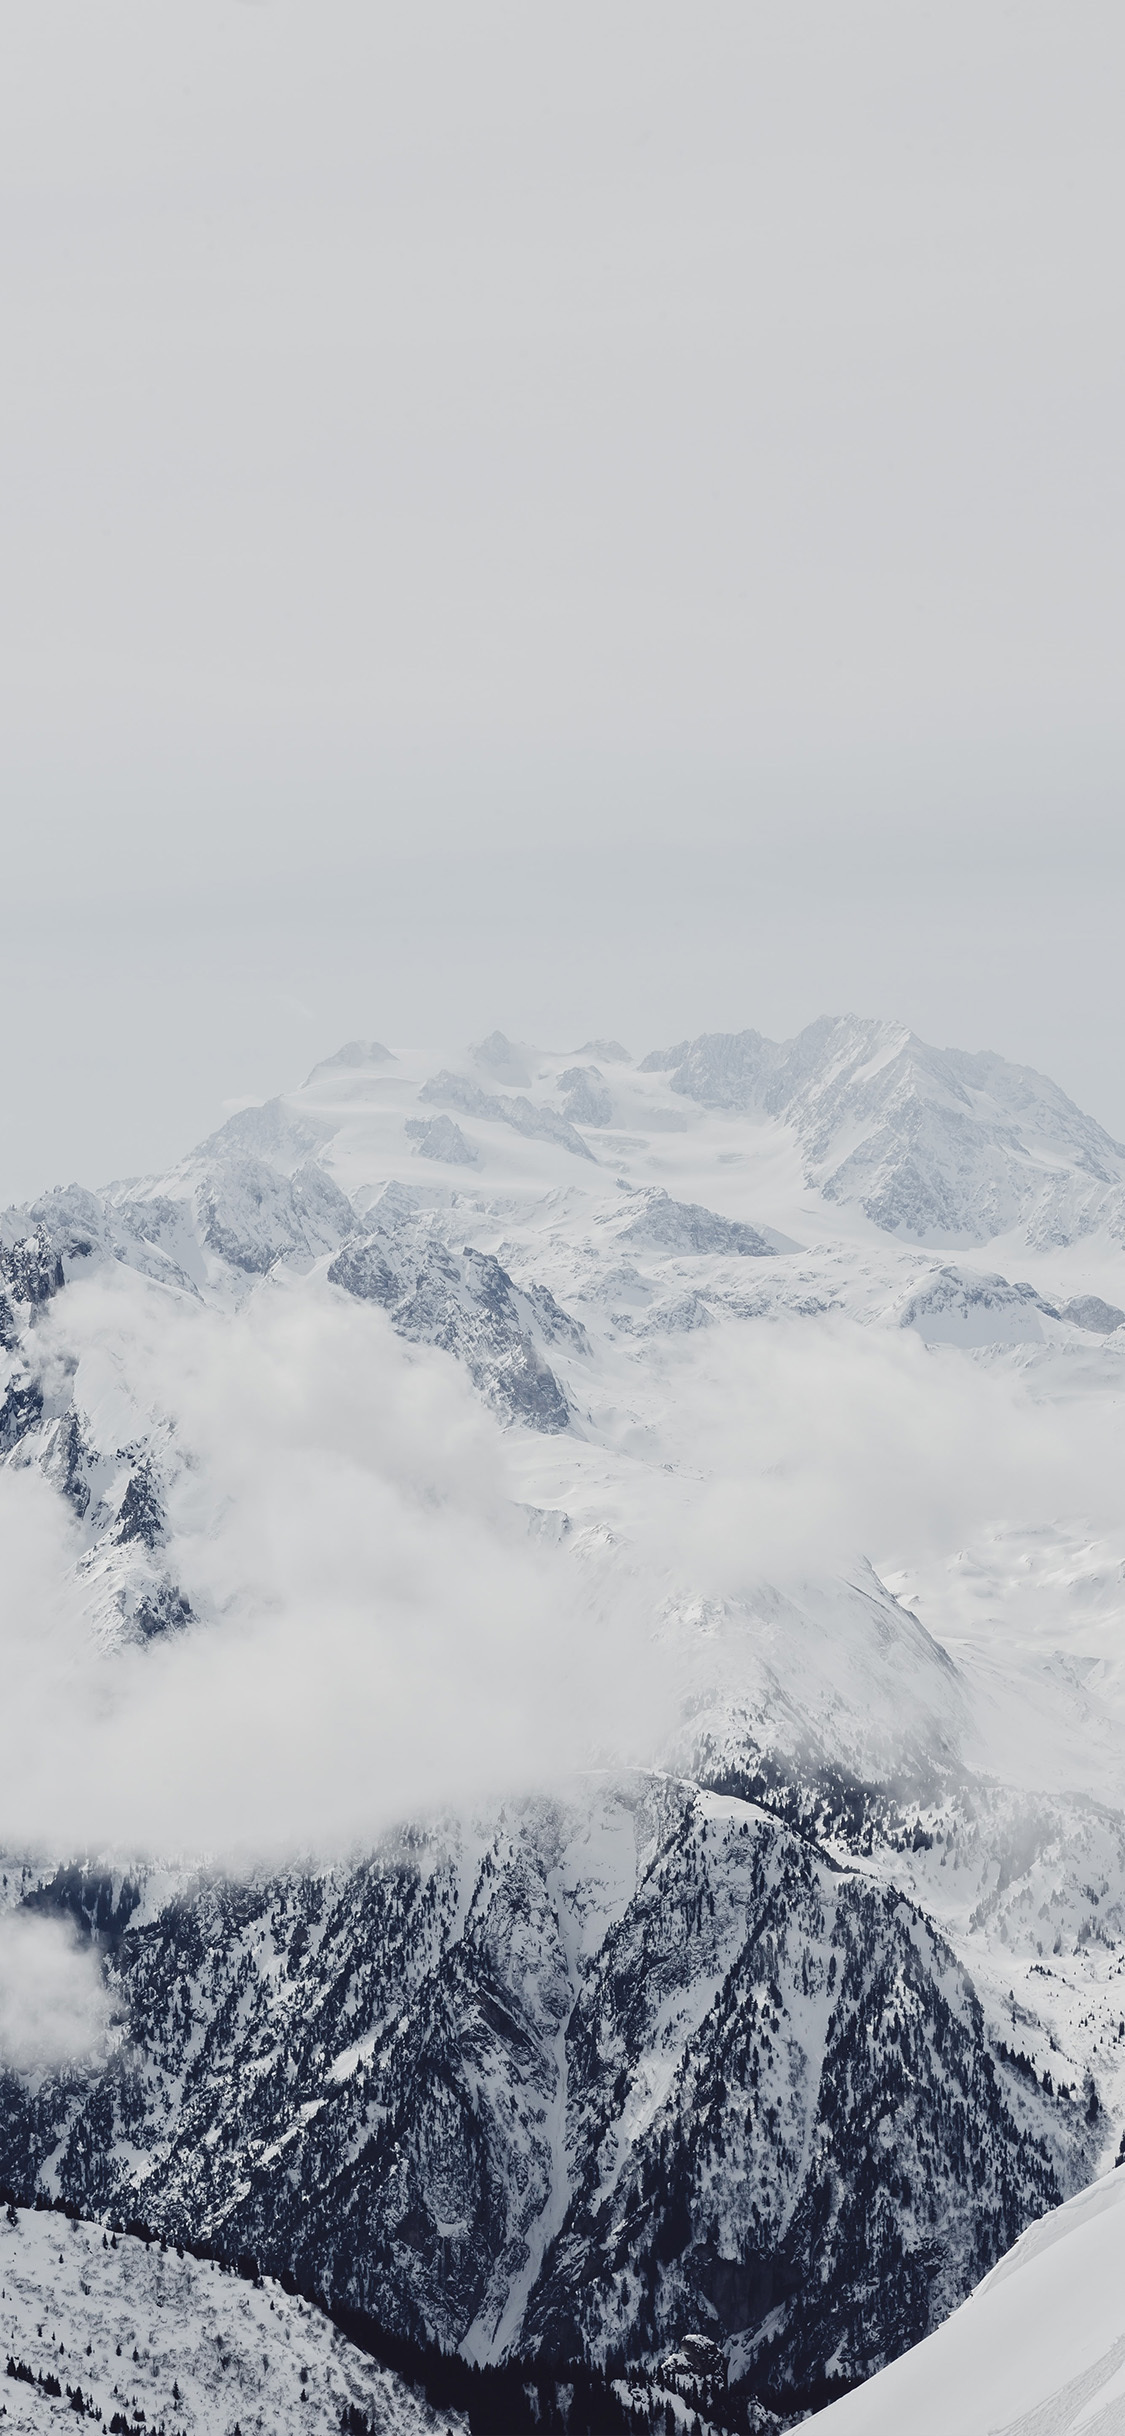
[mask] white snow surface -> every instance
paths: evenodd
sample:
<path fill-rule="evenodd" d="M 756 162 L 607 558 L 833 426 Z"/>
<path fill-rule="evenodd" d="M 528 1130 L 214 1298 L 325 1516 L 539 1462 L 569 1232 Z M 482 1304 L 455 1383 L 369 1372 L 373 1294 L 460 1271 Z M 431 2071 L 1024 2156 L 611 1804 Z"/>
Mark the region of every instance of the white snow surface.
<path fill-rule="evenodd" d="M 1125 2170 L 1112 2171 L 1028 2229 L 961 2307 L 934 2333 L 863 2386 L 805 2422 L 831 2436 L 1120 2436 L 1125 2427 Z"/>
<path fill-rule="evenodd" d="M 236 2424 L 245 2436 L 338 2436 L 344 2406 L 359 2408 L 380 2436 L 434 2436 L 463 2424 L 438 2413 L 344 2338 L 326 2317 L 267 2277 L 257 2286 L 215 2265 L 121 2233 L 112 2247 L 100 2227 L 51 2212 L 0 2209 L 0 2371 L 8 2358 L 58 2380 L 63 2394 L 55 2398 L 9 2376 L 0 2377 L 4 2429 L 23 2436 L 84 2424 L 67 2399 L 68 2386 L 101 2412 L 104 2428 L 116 2412 L 133 2424 L 140 2411 L 150 2431 L 163 2424 L 168 2436 L 231 2436 Z"/>

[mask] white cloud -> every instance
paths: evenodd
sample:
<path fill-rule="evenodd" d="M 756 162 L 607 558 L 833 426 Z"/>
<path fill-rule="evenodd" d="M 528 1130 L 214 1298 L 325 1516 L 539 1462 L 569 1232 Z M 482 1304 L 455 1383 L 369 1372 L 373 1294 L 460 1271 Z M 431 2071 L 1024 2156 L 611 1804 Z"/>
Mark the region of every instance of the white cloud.
<path fill-rule="evenodd" d="M 67 1922 L 28 1911 L 10 1911 L 0 1916 L 0 2064 L 21 2073 L 58 2070 L 70 2064 L 87 2063 L 104 2048 L 112 2013 L 95 1947 L 80 1942 Z"/>
<path fill-rule="evenodd" d="M 911 1332 L 860 1323 L 843 1316 L 725 1326 L 667 1347 L 659 1429 L 682 1480 L 662 1482 L 646 1525 L 676 1562 L 716 1591 L 759 1576 L 819 1574 L 846 1566 L 860 1550 L 882 1569 L 959 1546 L 975 1532 L 998 1523 L 1038 1525 L 1058 1513 L 1113 1527 L 1118 1513 L 1123 1418 L 1108 1399 L 1057 1401 L 1060 1375 L 970 1359 L 956 1349 L 926 1349 Z"/>
<path fill-rule="evenodd" d="M 988 1532 L 1027 1533 L 1058 1519 L 1114 1535 L 1122 1417 L 1106 1401 L 1058 1406 L 1037 1396 L 1037 1372 L 925 1349 L 912 1335 L 845 1319 L 726 1325 L 654 1352 L 645 1393 L 651 1419 L 645 1460 L 545 1441 L 519 1453 L 581 1523 L 608 1523 L 613 1540 L 574 1533 L 559 1551 L 528 1538 L 511 1445 L 446 1357 L 400 1344 L 381 1312 L 346 1302 L 318 1278 L 276 1277 L 233 1314 L 184 1303 L 121 1269 L 69 1290 L 41 1321 L 43 1340 L 76 1362 L 75 1391 L 103 1444 L 121 1444 L 172 1418 L 168 1567 L 199 1619 L 189 1631 L 99 1657 L 88 1626 L 92 1583 L 73 1570 L 78 1540 L 59 1496 L 31 1471 L 0 1471 L 0 1676 L 5 1688 L 8 1760 L 0 1796 L 0 1834 L 10 1845 L 224 1854 L 348 1846 L 409 1814 L 556 1782 L 591 1761 L 652 1759 L 665 1747 L 684 1688 L 683 1652 L 654 1636 L 660 1617 L 703 1593 L 746 1617 L 745 1681 L 753 1679 L 762 1585 L 814 1586 L 827 1682 L 839 1672 L 824 1585 L 867 1555 L 881 1571 L 944 1561 Z M 904 1687 L 886 1683 L 892 1710 L 908 1705 Z M 795 1679 L 793 1700 L 820 1695 Z"/>
<path fill-rule="evenodd" d="M 401 1345 L 380 1312 L 347 1304 L 321 1281 L 277 1280 L 234 1316 L 188 1307 L 121 1270 L 71 1291 L 48 1323 L 80 1356 L 75 1385 L 97 1428 L 176 1415 L 168 1564 L 200 1620 L 191 1630 L 99 1659 L 81 1608 L 90 1586 L 64 1580 L 75 1549 L 55 1494 L 30 1472 L 0 1473 L 0 1533 L 8 1556 L 0 1615 L 0 1659 L 9 1688 L 10 1762 L 0 1794 L 0 1832 L 9 1840 L 219 1850 L 346 1842 L 418 1809 L 555 1778 L 590 1757 L 593 1737 L 645 1740 L 652 1694 L 636 1692 L 637 1612 L 621 1602 L 607 1618 L 530 1539 L 507 1476 L 503 1438 L 448 1359 Z"/>

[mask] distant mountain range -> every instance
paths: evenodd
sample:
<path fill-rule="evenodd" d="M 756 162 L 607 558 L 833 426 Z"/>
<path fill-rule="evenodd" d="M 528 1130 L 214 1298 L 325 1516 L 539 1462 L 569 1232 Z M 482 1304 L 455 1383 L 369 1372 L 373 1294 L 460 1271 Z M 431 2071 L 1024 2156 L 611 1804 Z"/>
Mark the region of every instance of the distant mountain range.
<path fill-rule="evenodd" d="M 755 1033 L 705 1035 L 645 1058 L 641 1070 L 667 1073 L 672 1090 L 705 1107 L 776 1118 L 791 1126 L 801 1146 L 807 1179 L 831 1201 L 858 1207 L 877 1226 L 907 1242 L 983 1244 L 1022 1227 L 1034 1246 L 1064 1246 L 1101 1227 L 1118 1243 L 1125 1241 L 1125 1150 L 1046 1078 L 991 1054 L 934 1049 L 894 1023 L 847 1018 L 821 1018 L 788 1043 L 776 1044 Z"/>
<path fill-rule="evenodd" d="M 57 1566 L 111 1672 L 244 1622 L 250 1590 L 218 1594 L 196 1558 L 233 1503 L 186 1376 L 202 1331 L 232 1331 L 283 1287 L 306 1337 L 368 1328 L 372 1355 L 339 1437 L 383 1409 L 393 1358 L 421 1379 L 467 1380 L 500 1450 L 514 1524 L 566 1613 L 638 1613 L 675 1710 L 628 1766 L 605 1759 L 591 1683 L 591 1774 L 565 1792 L 534 1780 L 437 1818 L 426 1806 L 346 1859 L 231 1867 L 61 1844 L 7 1857 L 3 1904 L 66 1919 L 98 1961 L 120 2025 L 107 2055 L 40 2073 L 12 2063 L 0 2082 L 0 2179 L 254 2259 L 411 2340 L 482 2362 L 589 2363 L 610 2380 L 655 2379 L 732 2431 L 778 2429 L 904 2351 L 952 2311 L 1027 2225 L 1113 2163 L 1125 2125 L 1125 1789 L 1124 1553 L 1097 1481 L 1113 1478 L 1125 1373 L 1125 1151 L 1044 1078 L 992 1056 L 929 1049 L 898 1026 L 836 1018 L 777 1045 L 752 1032 L 702 1036 L 636 1060 L 615 1040 L 550 1054 L 499 1035 L 441 1064 L 353 1041 L 287 1096 L 237 1113 L 166 1176 L 56 1189 L 0 1218 L 0 1456 L 12 1477 L 56 1491 Z M 994 1514 L 973 1502 L 1008 1430 Z M 148 1349 L 174 1313 L 184 1373 Z"/>

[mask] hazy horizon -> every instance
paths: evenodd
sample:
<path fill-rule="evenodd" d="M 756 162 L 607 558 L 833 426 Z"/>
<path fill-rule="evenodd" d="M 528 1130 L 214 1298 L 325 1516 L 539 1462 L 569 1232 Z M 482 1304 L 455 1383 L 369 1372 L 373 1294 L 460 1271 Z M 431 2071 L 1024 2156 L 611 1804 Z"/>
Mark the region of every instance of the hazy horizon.
<path fill-rule="evenodd" d="M 791 1033 L 825 1008 L 899 1016 L 925 1037 L 1037 1065 L 1121 1136 L 1121 786 L 1120 327 L 1110 314 L 1124 178 L 1116 117 L 1122 24 L 1109 5 L 951 8 L 925 20 L 877 0 L 683 15 L 666 6 L 532 16 L 501 0 L 472 11 L 212 0 L 187 10 L 55 0 L 33 13 L 6 6 L 0 180 L 11 377 L 0 411 L 10 482 L 0 609 L 5 631 L 1 1200 L 65 1179 L 161 1167 L 215 1124 L 228 1097 L 267 1096 L 351 1033 L 622 1032 L 632 1047 L 708 1027 Z"/>

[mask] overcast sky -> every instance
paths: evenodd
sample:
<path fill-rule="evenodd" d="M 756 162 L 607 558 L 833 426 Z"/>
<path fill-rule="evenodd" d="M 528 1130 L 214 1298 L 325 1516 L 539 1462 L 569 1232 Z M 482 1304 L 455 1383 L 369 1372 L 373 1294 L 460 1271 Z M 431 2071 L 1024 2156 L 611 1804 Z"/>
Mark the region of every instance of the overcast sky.
<path fill-rule="evenodd" d="M 556 1045 L 613 1029 L 635 1050 L 706 1027 L 791 1031 L 823 1010 L 900 1014 L 927 1036 L 1040 1064 L 1122 1135 L 1122 443 L 1123 16 L 1116 0 L 737 0 L 569 0 L 565 9 L 505 0 L 0 0 L 2 788 L 0 1197 L 167 1162 L 222 1116 L 222 1100 L 284 1088 L 349 1034 L 453 1042 L 496 1025 Z"/>

